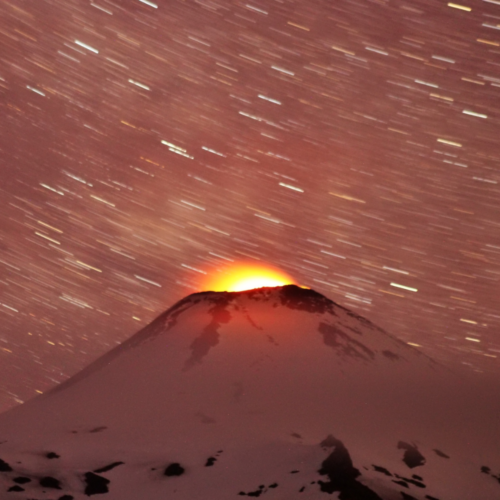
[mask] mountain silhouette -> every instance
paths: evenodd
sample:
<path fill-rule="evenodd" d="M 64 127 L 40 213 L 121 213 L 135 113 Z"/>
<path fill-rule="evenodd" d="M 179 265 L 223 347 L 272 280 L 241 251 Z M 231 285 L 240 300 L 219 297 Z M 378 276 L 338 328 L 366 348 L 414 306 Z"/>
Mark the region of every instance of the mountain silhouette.
<path fill-rule="evenodd" d="M 202 292 L 186 297 L 133 336 L 54 389 L 0 415 L 0 498 L 69 500 L 98 495 L 107 500 L 234 499 L 239 496 L 262 497 L 267 500 L 337 498 L 344 500 L 437 499 L 441 500 L 500 499 L 500 403 L 496 386 L 471 376 L 455 373 L 363 318 L 314 291 L 289 285 L 241 292 Z"/>

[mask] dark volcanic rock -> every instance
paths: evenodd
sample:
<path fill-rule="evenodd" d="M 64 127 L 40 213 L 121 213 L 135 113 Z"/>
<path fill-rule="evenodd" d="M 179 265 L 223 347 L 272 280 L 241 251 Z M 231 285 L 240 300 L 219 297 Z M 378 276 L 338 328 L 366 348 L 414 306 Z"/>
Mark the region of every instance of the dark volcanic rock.
<path fill-rule="evenodd" d="M 90 430 L 89 433 L 96 433 L 101 432 L 107 429 L 107 426 L 99 426 Z"/>
<path fill-rule="evenodd" d="M 55 459 L 60 458 L 60 457 L 57 453 L 53 452 L 49 452 L 45 455 L 47 459 Z"/>
<path fill-rule="evenodd" d="M 339 492 L 339 500 L 382 500 L 374 491 L 356 480 L 361 475 L 358 469 L 354 468 L 349 452 L 342 442 L 330 435 L 321 444 L 322 447 L 333 447 L 334 449 L 330 454 L 323 462 L 318 474 L 329 476 L 329 481 L 318 481 L 321 491 L 327 493 L 331 494 L 335 492 Z"/>
<path fill-rule="evenodd" d="M 413 476 L 413 478 L 407 478 L 396 474 L 396 477 L 406 484 L 404 485 L 408 488 L 408 483 L 418 487 L 421 488 L 426 488 L 426 485 L 421 481 L 423 481 L 421 477 L 416 475 Z M 400 484 L 400 482 L 396 481 L 392 481 L 398 484 Z"/>
<path fill-rule="evenodd" d="M 418 500 L 417 498 L 413 497 L 413 496 L 403 492 L 400 492 L 403 499 L 406 500 Z"/>
<path fill-rule="evenodd" d="M 218 460 L 214 457 L 209 457 L 206 462 L 205 465 L 205 467 L 209 467 L 214 465 L 214 463 Z"/>
<path fill-rule="evenodd" d="M 406 488 L 409 488 L 408 483 L 406 481 L 402 480 L 393 480 L 393 483 L 397 484 Z"/>
<path fill-rule="evenodd" d="M 109 471 L 118 466 L 123 464 L 125 463 L 120 461 L 118 462 L 114 462 L 108 465 L 101 468 L 97 469 L 94 470 L 95 473 L 103 473 Z"/>
<path fill-rule="evenodd" d="M 17 477 L 13 479 L 13 483 L 14 482 L 18 484 L 25 484 L 31 482 L 31 479 L 27 477 L 24 477 L 20 476 L 22 477 Z"/>
<path fill-rule="evenodd" d="M 385 468 L 380 466 L 374 465 L 372 465 L 373 469 L 378 472 L 382 473 L 388 476 L 392 476 L 392 474 Z"/>
<path fill-rule="evenodd" d="M 164 475 L 170 477 L 180 476 L 185 473 L 185 469 L 178 463 L 172 463 L 164 470 Z"/>
<path fill-rule="evenodd" d="M 318 329 L 323 336 L 324 343 L 329 346 L 335 349 L 339 355 L 352 358 L 355 358 L 366 361 L 372 361 L 375 356 L 374 352 L 368 348 L 362 343 L 353 338 L 336 326 L 321 322 Z"/>
<path fill-rule="evenodd" d="M 0 472 L 9 472 L 13 470 L 9 464 L 1 459 L 0 460 Z"/>
<path fill-rule="evenodd" d="M 398 442 L 398 449 L 403 449 L 405 450 L 403 458 L 404 463 L 410 468 L 414 468 L 415 467 L 425 465 L 426 461 L 425 457 L 420 453 L 416 445 L 412 445 L 402 441 Z"/>
<path fill-rule="evenodd" d="M 84 492 L 88 496 L 99 494 L 108 493 L 108 485 L 110 482 L 109 480 L 92 472 L 86 472 L 85 477 L 86 487 Z"/>
<path fill-rule="evenodd" d="M 219 341 L 219 337 L 218 328 L 223 324 L 228 323 L 231 319 L 231 315 L 225 308 L 228 302 L 228 297 L 222 296 L 214 306 L 209 311 L 212 317 L 212 321 L 205 327 L 199 337 L 196 338 L 192 343 L 190 347 L 191 351 L 191 356 L 186 361 L 184 368 L 186 370 L 202 362 L 203 358 L 207 355 L 211 348 L 216 346 Z"/>
<path fill-rule="evenodd" d="M 11 487 L 6 491 L 11 492 L 20 492 L 25 491 L 24 488 L 21 487 L 17 485 Z"/>
<path fill-rule="evenodd" d="M 47 476 L 40 479 L 39 482 L 42 487 L 56 489 L 61 489 L 60 482 L 58 479 L 48 476 Z"/>
<path fill-rule="evenodd" d="M 258 489 L 247 493 L 242 491 L 239 492 L 238 495 L 242 496 L 259 497 L 265 490 L 264 491 L 265 486 L 264 485 L 260 485 Z"/>
<path fill-rule="evenodd" d="M 312 289 L 304 289 L 295 285 L 286 285 L 281 288 L 280 298 L 281 304 L 291 309 L 301 310 L 313 313 L 324 313 L 329 311 L 334 315 L 333 307 L 334 303 L 330 300 Z"/>
<path fill-rule="evenodd" d="M 432 450 L 440 457 L 443 458 L 449 459 L 450 457 L 448 455 L 441 451 L 437 449 Z"/>
<path fill-rule="evenodd" d="M 500 473 L 497 475 L 496 475 L 491 472 L 491 468 L 487 466 L 482 466 L 480 469 L 482 473 L 486 474 L 497 480 L 500 485 Z"/>

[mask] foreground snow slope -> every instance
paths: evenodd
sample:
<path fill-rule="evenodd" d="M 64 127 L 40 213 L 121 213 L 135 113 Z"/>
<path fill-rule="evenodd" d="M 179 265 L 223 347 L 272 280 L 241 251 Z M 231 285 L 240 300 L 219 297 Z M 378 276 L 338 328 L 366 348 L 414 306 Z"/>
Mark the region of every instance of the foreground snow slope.
<path fill-rule="evenodd" d="M 322 498 L 326 495 L 345 500 L 408 499 L 496 500 L 500 498 L 500 398 L 494 388 L 451 372 L 365 320 L 315 292 L 291 285 L 236 293 L 203 292 L 185 298 L 137 334 L 52 391 L 0 415 L 0 499 L 76 499 L 99 494 L 110 500 L 211 499 L 223 500 L 246 496 L 270 499 Z"/>

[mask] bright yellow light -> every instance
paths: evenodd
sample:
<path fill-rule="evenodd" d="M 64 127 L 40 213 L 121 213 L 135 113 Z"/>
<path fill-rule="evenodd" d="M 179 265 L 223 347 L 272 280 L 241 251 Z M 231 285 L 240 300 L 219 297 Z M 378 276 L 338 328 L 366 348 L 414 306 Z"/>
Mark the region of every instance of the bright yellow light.
<path fill-rule="evenodd" d="M 257 264 L 245 262 L 240 262 L 226 266 L 222 271 L 216 274 L 214 272 L 211 277 L 207 279 L 203 286 L 203 290 L 214 291 L 228 291 L 233 292 L 247 290 L 264 287 L 273 287 L 296 283 L 291 277 L 282 271 L 266 264 Z"/>

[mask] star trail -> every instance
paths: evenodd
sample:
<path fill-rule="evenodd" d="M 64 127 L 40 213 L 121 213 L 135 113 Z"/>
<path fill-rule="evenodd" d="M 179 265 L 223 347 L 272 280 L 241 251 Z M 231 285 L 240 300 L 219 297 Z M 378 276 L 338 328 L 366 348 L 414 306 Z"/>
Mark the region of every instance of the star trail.
<path fill-rule="evenodd" d="M 227 262 L 254 261 L 276 266 L 297 280 L 358 313 L 439 361 L 468 365 L 472 370 L 498 373 L 500 353 L 500 191 L 499 186 L 500 0 L 473 0 L 461 4 L 432 0 L 336 0 L 227 0 L 4 0 L 0 6 L 0 148 L 1 152 L 0 229 L 0 411 L 51 388 L 141 328 L 176 301 L 198 290 L 202 279 L 218 273 Z"/>

